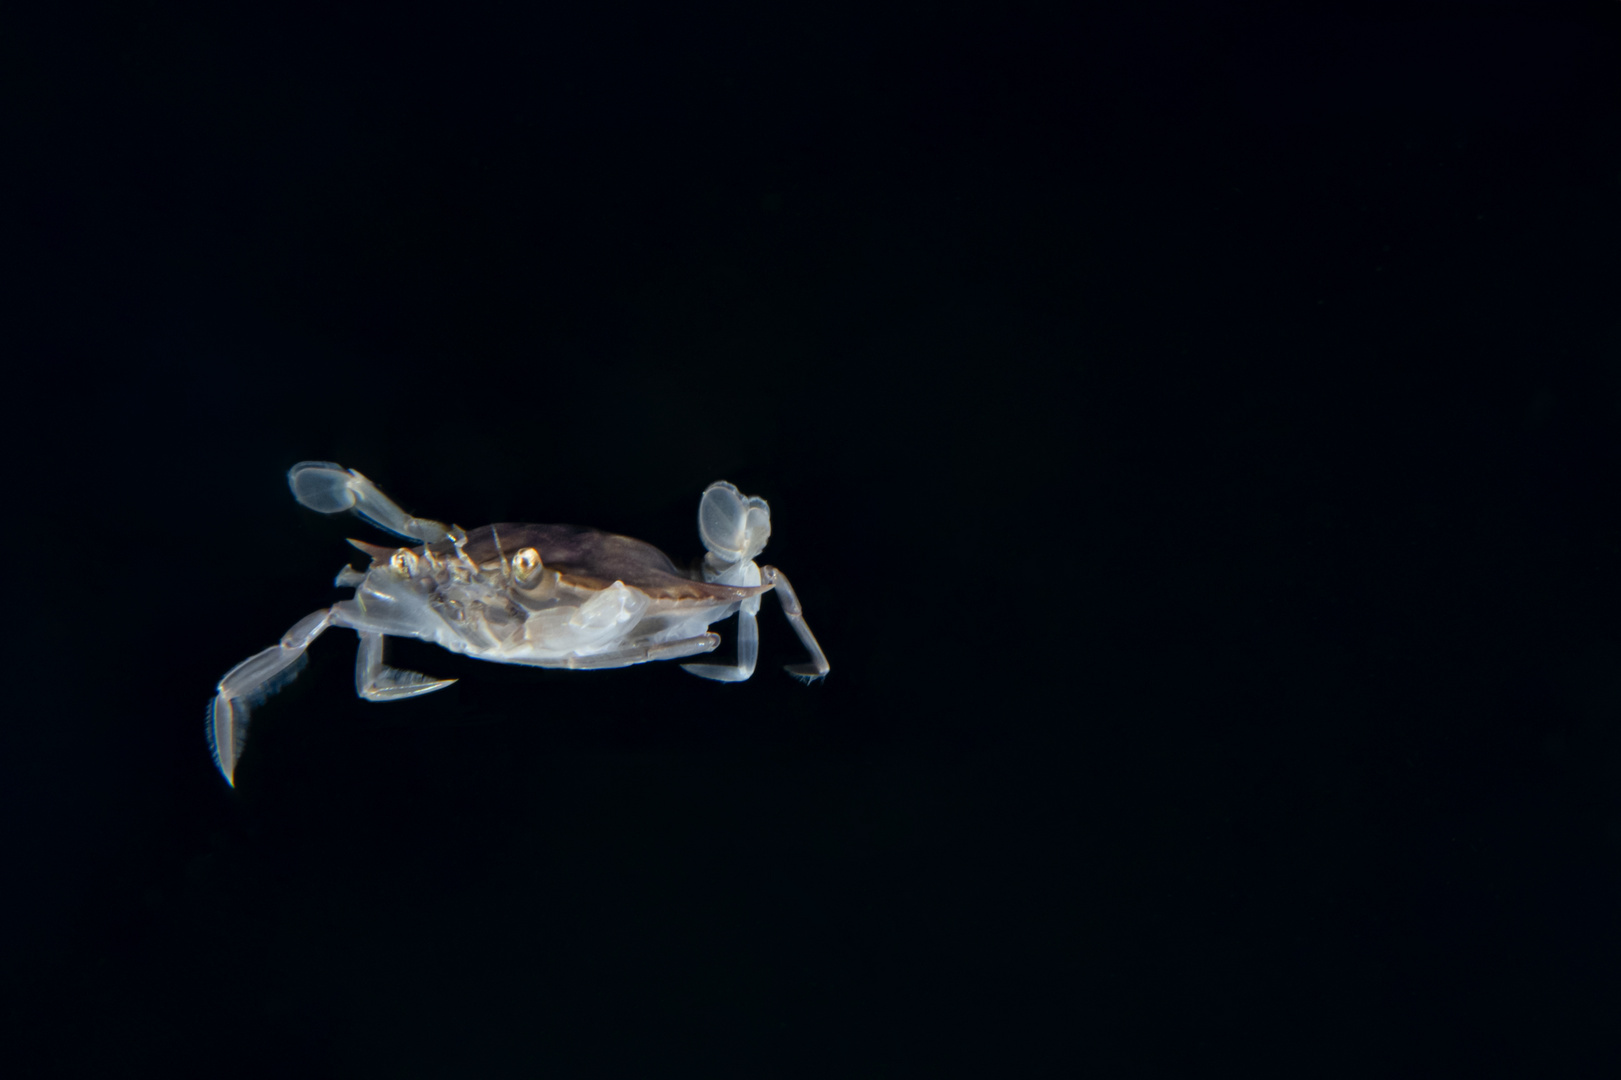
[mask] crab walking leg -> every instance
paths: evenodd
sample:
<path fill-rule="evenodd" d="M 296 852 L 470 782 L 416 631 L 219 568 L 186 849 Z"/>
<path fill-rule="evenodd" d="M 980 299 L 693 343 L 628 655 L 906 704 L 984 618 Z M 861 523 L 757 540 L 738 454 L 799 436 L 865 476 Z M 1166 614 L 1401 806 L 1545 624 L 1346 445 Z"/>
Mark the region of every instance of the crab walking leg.
<path fill-rule="evenodd" d="M 440 522 L 412 517 L 386 496 L 361 473 L 330 462 L 302 462 L 289 469 L 288 481 L 297 501 L 308 508 L 328 515 L 351 509 L 363 519 L 390 532 L 421 542 L 432 543 L 447 539 L 449 530 Z"/>
<path fill-rule="evenodd" d="M 356 666 L 356 688 L 359 696 L 369 701 L 394 701 L 430 693 L 453 684 L 455 679 L 436 680 L 417 672 L 389 667 L 383 663 L 384 635 L 372 632 L 357 631 L 359 638 Z"/>
<path fill-rule="evenodd" d="M 234 785 L 234 769 L 242 751 L 249 723 L 250 705 L 279 689 L 278 676 L 297 674 L 291 669 L 303 658 L 309 645 L 332 624 L 332 609 L 323 609 L 307 616 L 292 627 L 277 645 L 263 651 L 232 668 L 220 681 L 211 708 L 207 736 L 215 763 L 229 784 Z"/>
<path fill-rule="evenodd" d="M 788 620 L 811 657 L 810 663 L 784 666 L 791 675 L 809 680 L 826 676 L 830 670 L 830 665 L 803 617 L 802 607 L 787 577 L 778 569 L 769 565 L 761 568 L 762 580 L 775 586 L 774 590 Z"/>
<path fill-rule="evenodd" d="M 632 647 L 594 655 L 568 657 L 566 667 L 572 670 L 584 670 L 619 667 L 641 662 L 671 659 L 712 651 L 719 645 L 720 637 L 714 633 L 706 633 L 699 636 L 656 645 Z"/>
<path fill-rule="evenodd" d="M 756 614 L 759 607 L 759 598 L 753 597 L 743 601 L 740 607 L 737 638 L 737 661 L 735 665 L 689 664 L 682 665 L 683 669 L 697 676 L 722 682 L 740 682 L 750 678 L 755 668 L 758 652 L 758 632 Z"/>

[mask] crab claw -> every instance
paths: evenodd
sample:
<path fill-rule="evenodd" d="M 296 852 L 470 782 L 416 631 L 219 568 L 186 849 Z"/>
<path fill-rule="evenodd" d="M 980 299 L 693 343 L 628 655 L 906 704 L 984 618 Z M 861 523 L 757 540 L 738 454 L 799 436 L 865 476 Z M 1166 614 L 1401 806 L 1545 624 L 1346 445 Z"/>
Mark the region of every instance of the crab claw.
<path fill-rule="evenodd" d="M 770 534 L 769 506 L 765 500 L 757 496 L 745 497 L 733 484 L 718 480 L 706 489 L 701 500 L 699 512 L 699 527 L 700 535 L 708 551 L 719 560 L 730 563 L 752 560 L 764 549 Z"/>
<path fill-rule="evenodd" d="M 428 519 L 416 518 L 407 513 L 379 490 L 362 473 L 331 462 L 308 461 L 295 464 L 289 471 L 287 479 L 297 501 L 307 508 L 327 515 L 351 510 L 363 519 L 383 529 L 420 542 L 436 542 L 446 539 L 449 533 L 444 524 Z"/>

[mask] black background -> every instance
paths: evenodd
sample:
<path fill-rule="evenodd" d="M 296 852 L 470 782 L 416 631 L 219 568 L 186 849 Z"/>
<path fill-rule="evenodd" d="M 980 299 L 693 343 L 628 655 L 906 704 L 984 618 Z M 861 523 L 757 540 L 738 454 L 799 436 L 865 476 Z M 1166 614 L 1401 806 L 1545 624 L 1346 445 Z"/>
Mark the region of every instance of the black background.
<path fill-rule="evenodd" d="M 1389 8 L 962 4 L 830 9 L 620 4 L 470 14 L 431 4 L 313 15 L 278 6 L 126 11 L 19 28 L 5 64 L 18 187 L 10 368 L 14 638 L 3 763 L 7 1057 L 37 1074 L 508 1075 L 1154 1073 L 1175 1063 L 1368 1075 L 1507 1065 L 1546 1076 L 1608 1071 L 1621 975 L 1621 126 L 1621 4 L 1434 4 Z M 214 773 L 202 738 L 204 707 L 220 674 L 338 595 L 328 583 L 368 527 L 297 508 L 284 470 L 312 457 L 360 468 L 411 511 L 449 521 L 566 520 L 634 534 L 690 558 L 698 493 L 722 476 L 772 501 L 771 560 L 792 576 L 834 672 L 808 689 L 778 670 L 801 654 L 773 604 L 764 610 L 761 670 L 740 687 L 696 681 L 672 665 L 578 674 L 482 664 L 405 642 L 395 661 L 460 683 L 437 696 L 381 707 L 353 697 L 349 634 L 324 637 L 302 679 L 259 711 L 234 792 Z"/>

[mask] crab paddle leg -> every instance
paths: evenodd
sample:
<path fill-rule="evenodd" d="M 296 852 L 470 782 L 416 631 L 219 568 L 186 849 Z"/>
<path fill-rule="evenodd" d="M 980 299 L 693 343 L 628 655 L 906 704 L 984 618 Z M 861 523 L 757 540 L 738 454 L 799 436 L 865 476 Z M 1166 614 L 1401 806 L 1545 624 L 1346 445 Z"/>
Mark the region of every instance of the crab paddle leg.
<path fill-rule="evenodd" d="M 762 581 L 776 585 L 774 590 L 786 616 L 811 658 L 809 663 L 790 665 L 785 665 L 785 670 L 797 677 L 812 680 L 825 676 L 830 670 L 829 664 L 804 618 L 799 600 L 786 575 L 776 568 L 768 565 L 762 568 Z"/>
<path fill-rule="evenodd" d="M 332 624 L 332 610 L 324 609 L 308 615 L 288 631 L 277 645 L 262 651 L 231 669 L 218 683 L 216 696 L 211 705 L 207 735 L 215 763 L 228 783 L 234 785 L 234 769 L 243 749 L 249 724 L 250 707 L 281 688 L 298 670 L 294 666 L 304 659 L 306 648 Z"/>

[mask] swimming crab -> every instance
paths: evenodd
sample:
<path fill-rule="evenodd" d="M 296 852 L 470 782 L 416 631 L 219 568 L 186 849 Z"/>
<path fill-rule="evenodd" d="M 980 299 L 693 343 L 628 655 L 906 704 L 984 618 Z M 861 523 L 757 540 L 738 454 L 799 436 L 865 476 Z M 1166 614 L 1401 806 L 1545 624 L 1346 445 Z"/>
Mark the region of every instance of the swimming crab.
<path fill-rule="evenodd" d="M 755 564 L 770 535 L 769 506 L 721 480 L 702 493 L 697 524 L 707 553 L 700 568 L 683 572 L 657 547 L 628 537 L 571 525 L 494 524 L 469 531 L 407 514 L 359 472 L 330 462 L 303 462 L 290 469 L 287 480 L 299 504 L 326 515 L 352 510 L 363 520 L 416 544 L 394 548 L 349 540 L 372 559 L 367 571 L 343 567 L 334 584 L 355 589 L 354 596 L 300 619 L 277 644 L 236 665 L 220 681 L 209 712 L 208 739 L 215 763 L 229 784 L 244 746 L 251 708 L 295 676 L 311 643 L 331 626 L 353 629 L 358 635 L 356 692 L 367 701 L 397 701 L 430 693 L 455 683 L 384 664 L 384 637 L 413 637 L 483 660 L 555 668 L 610 668 L 708 653 L 721 641 L 707 626 L 738 613 L 737 658 L 734 664 L 688 663 L 683 669 L 707 679 L 736 683 L 752 676 L 758 652 L 757 618 L 763 593 L 774 591 L 811 660 L 786 669 L 808 682 L 826 675 L 830 666 L 807 624 L 790 582 L 777 568 Z"/>

